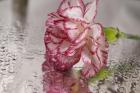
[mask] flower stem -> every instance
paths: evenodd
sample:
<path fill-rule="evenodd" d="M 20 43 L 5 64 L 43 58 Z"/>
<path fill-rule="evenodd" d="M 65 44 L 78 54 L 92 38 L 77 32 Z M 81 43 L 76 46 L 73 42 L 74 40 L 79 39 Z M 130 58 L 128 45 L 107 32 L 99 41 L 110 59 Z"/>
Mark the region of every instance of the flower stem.
<path fill-rule="evenodd" d="M 125 35 L 127 39 L 140 40 L 140 36 L 136 35 L 132 35 L 132 34 L 125 33 Z"/>
<path fill-rule="evenodd" d="M 140 40 L 140 36 L 127 33 L 123 32 L 121 32 L 117 27 L 118 34 L 117 32 L 117 37 L 118 39 L 121 38 L 131 39 L 136 40 Z"/>

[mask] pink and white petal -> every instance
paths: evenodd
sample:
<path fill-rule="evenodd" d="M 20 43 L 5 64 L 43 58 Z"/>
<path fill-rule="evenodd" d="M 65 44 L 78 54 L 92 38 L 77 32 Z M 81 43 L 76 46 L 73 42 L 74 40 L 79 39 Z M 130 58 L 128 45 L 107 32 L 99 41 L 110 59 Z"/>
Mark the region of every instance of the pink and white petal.
<path fill-rule="evenodd" d="M 82 52 L 82 58 L 85 65 L 82 71 L 82 76 L 83 74 L 85 78 L 88 78 L 96 74 L 96 72 L 97 72 L 103 67 L 107 64 L 108 54 L 108 45 L 107 47 L 108 43 L 105 41 L 105 37 L 103 36 L 96 41 L 92 40 L 89 45 L 91 46 L 86 48 L 88 49 L 84 49 L 84 52 Z M 89 68 L 85 68 L 87 67 L 89 66 Z"/>
<path fill-rule="evenodd" d="M 73 22 L 69 21 L 67 21 L 63 24 L 65 24 L 65 28 L 68 29 L 77 29 L 77 24 Z"/>
<path fill-rule="evenodd" d="M 49 13 L 48 16 L 52 18 L 59 18 L 60 21 L 61 17 L 60 17 L 58 12 L 51 12 L 53 13 Z"/>
<path fill-rule="evenodd" d="M 58 11 L 60 11 L 70 7 L 69 0 L 65 0 L 61 1 L 61 3 L 58 9 Z"/>
<path fill-rule="evenodd" d="M 87 21 L 88 22 L 92 22 L 94 19 L 96 15 L 97 11 L 97 4 L 98 0 L 94 0 L 86 6 L 86 8 L 85 12 L 84 17 Z"/>
<path fill-rule="evenodd" d="M 95 68 L 93 64 L 87 64 L 89 63 L 85 64 L 81 72 L 81 73 L 83 77 L 88 79 L 89 78 L 93 76 L 97 73 L 94 68 Z"/>
<path fill-rule="evenodd" d="M 78 37 L 80 33 L 79 29 L 71 29 L 67 30 L 67 33 L 70 40 L 73 41 Z"/>
<path fill-rule="evenodd" d="M 55 24 L 54 23 L 54 21 L 57 21 L 62 20 L 60 21 L 64 20 L 63 17 L 60 16 L 58 12 L 53 12 L 49 14 L 48 13 L 48 18 L 46 22 L 46 26 L 51 25 Z"/>
<path fill-rule="evenodd" d="M 70 45 L 70 42 L 69 42 L 65 40 L 61 43 L 61 44 L 59 48 L 59 53 L 60 53 L 64 54 L 65 52 L 66 51 L 67 51 Z"/>
<path fill-rule="evenodd" d="M 65 52 L 66 55 L 71 56 L 75 54 L 76 52 L 76 50 L 81 49 L 82 49 L 82 48 L 85 44 L 87 42 L 84 41 L 80 41 L 82 42 L 76 43 L 78 44 L 72 43 L 71 44 L 67 50 Z"/>
<path fill-rule="evenodd" d="M 46 30 L 47 30 L 46 33 L 46 34 L 50 34 L 58 38 L 64 39 L 67 38 L 67 35 L 62 28 L 61 30 L 59 26 L 58 28 L 57 25 L 51 25 L 49 26 L 48 26 Z"/>
<path fill-rule="evenodd" d="M 50 34 L 46 34 L 44 38 L 44 40 L 45 44 L 52 43 L 56 44 L 60 44 L 62 41 L 62 39 L 56 37 Z"/>
<path fill-rule="evenodd" d="M 96 59 L 95 63 L 97 64 L 101 63 L 99 64 L 101 65 L 97 66 L 99 68 L 105 66 L 107 64 L 108 54 L 108 46 L 109 48 L 108 42 L 107 42 L 104 34 L 102 30 L 102 26 L 99 24 L 95 24 L 95 26 L 93 28 L 93 34 L 94 32 L 93 36 L 91 37 L 93 37 L 92 42 L 96 42 L 96 45 L 93 45 L 91 51 L 94 51 L 95 53 L 94 59 Z M 97 46 L 96 48 L 96 52 L 94 49 L 95 46 Z M 95 31 L 97 33 L 94 33 Z M 94 35 L 95 34 L 97 35 Z"/>
<path fill-rule="evenodd" d="M 84 39 L 85 39 L 88 33 L 89 29 L 87 29 L 81 33 L 80 34 L 75 41 L 75 43 L 79 43 L 80 42 Z"/>
<path fill-rule="evenodd" d="M 81 54 L 81 52 L 80 54 L 81 50 L 78 50 L 74 55 L 70 56 L 68 56 L 64 54 L 58 53 L 55 57 L 57 60 L 58 61 L 54 63 L 55 69 L 62 71 L 65 71 L 72 68 L 74 64 L 75 65 L 78 61 L 79 62 Z"/>
<path fill-rule="evenodd" d="M 100 62 L 101 66 L 105 66 L 107 64 L 108 56 L 108 47 L 109 47 L 108 43 L 105 38 L 105 36 L 103 36 L 99 38 L 97 42 L 99 43 L 99 45 L 98 49 L 96 53 L 98 55 L 96 55 L 100 61 L 101 63 Z"/>
<path fill-rule="evenodd" d="M 87 48 L 84 48 L 84 51 L 83 49 L 81 57 L 83 64 L 84 62 L 84 66 L 81 73 L 83 77 L 88 78 L 94 75 L 95 75 L 96 71 L 96 67 L 94 66 L 94 62 L 92 61 L 93 59 L 92 55 Z"/>
<path fill-rule="evenodd" d="M 81 7 L 81 8 L 84 13 L 85 7 L 83 0 L 63 0 L 60 5 L 58 10 L 60 11 L 70 7 L 77 6 Z"/>
<path fill-rule="evenodd" d="M 83 13 L 80 7 L 76 6 L 72 6 L 74 7 L 67 8 L 64 10 L 60 12 L 60 15 L 64 17 L 69 18 L 76 19 L 83 20 Z"/>
<path fill-rule="evenodd" d="M 95 24 L 91 26 L 90 34 L 89 34 L 91 38 L 91 41 L 95 43 L 96 44 L 92 47 L 98 46 L 98 48 L 102 48 L 102 50 L 107 51 L 108 49 L 108 44 L 106 40 L 105 36 L 103 32 L 103 29 L 101 24 Z"/>
<path fill-rule="evenodd" d="M 69 0 L 70 2 L 70 6 L 72 7 L 73 6 L 77 6 L 81 7 L 81 8 L 84 13 L 85 7 L 83 0 Z"/>
<path fill-rule="evenodd" d="M 64 25 L 64 20 L 56 20 L 53 22 L 56 27 L 62 30 L 66 29 L 65 28 Z"/>
<path fill-rule="evenodd" d="M 57 44 L 52 43 L 48 43 L 47 46 L 47 48 L 51 51 L 56 50 L 57 49 L 59 45 Z"/>
<path fill-rule="evenodd" d="M 83 63 L 88 64 L 86 63 L 91 64 L 91 55 L 87 48 L 83 48 L 85 49 L 82 51 L 82 57 L 81 57 L 83 61 Z"/>
<path fill-rule="evenodd" d="M 58 38 L 66 38 L 67 36 L 65 32 L 64 34 L 64 20 L 57 18 L 59 17 L 56 17 L 52 18 L 54 17 L 49 17 L 49 18 L 46 22 L 46 30 L 47 30 L 45 34 L 45 35 L 50 34 Z"/>
<path fill-rule="evenodd" d="M 98 48 L 97 50 L 93 56 L 92 62 L 93 61 L 94 62 L 94 66 L 95 66 L 97 71 L 98 71 L 103 67 L 105 66 L 107 62 L 107 56 L 102 53 Z M 104 57 L 105 55 L 106 57 Z"/>
<path fill-rule="evenodd" d="M 100 37 L 101 37 L 103 32 L 102 31 L 102 26 L 99 24 L 93 24 L 91 27 L 91 29 L 89 33 L 90 37 L 91 37 L 96 40 Z"/>

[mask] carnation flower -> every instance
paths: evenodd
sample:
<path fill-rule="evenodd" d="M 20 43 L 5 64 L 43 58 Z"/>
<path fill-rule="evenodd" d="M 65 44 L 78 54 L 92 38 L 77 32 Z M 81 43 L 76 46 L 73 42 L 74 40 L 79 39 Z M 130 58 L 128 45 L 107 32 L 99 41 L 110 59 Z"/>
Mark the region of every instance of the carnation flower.
<path fill-rule="evenodd" d="M 47 29 L 45 36 L 45 42 L 47 50 L 47 53 L 50 60 L 49 61 L 54 63 L 54 67 L 58 70 L 63 71 L 67 70 L 71 68 L 77 63 L 78 63 L 81 58 L 83 60 L 84 66 L 82 72 L 83 76 L 88 77 L 95 75 L 96 72 L 106 65 L 107 61 L 108 53 L 108 44 L 106 41 L 102 28 L 101 24 L 93 22 L 96 14 L 97 2 L 97 0 L 93 0 L 91 3 L 85 4 L 84 4 L 82 0 L 63 0 L 57 11 L 49 14 L 49 17 L 46 23 Z"/>
<path fill-rule="evenodd" d="M 50 87 L 51 89 L 53 86 L 53 90 L 55 91 L 54 89 L 62 89 L 63 85 L 61 82 L 63 82 L 61 78 L 63 78 L 63 73 L 67 71 L 71 70 L 72 67 L 79 62 L 83 62 L 84 63 L 83 67 L 81 71 L 81 76 L 87 79 L 88 78 L 93 76 L 103 67 L 107 64 L 108 52 L 108 44 L 103 33 L 101 24 L 97 23 L 94 22 L 97 10 L 97 1 L 99 0 L 94 0 L 91 2 L 86 4 L 81 0 L 63 0 L 59 7 L 57 11 L 49 14 L 48 19 L 46 23 L 46 31 L 44 41 L 45 41 L 46 51 L 46 60 L 44 64 L 43 65 L 43 71 L 47 70 L 51 77 L 46 76 L 46 78 L 50 79 L 56 75 L 57 79 L 54 79 L 59 82 L 58 87 L 56 83 L 51 85 L 55 85 Z M 64 92 L 46 92 L 49 93 L 70 93 L 68 92 Z M 56 74 L 60 73 L 59 74 L 59 75 Z"/>

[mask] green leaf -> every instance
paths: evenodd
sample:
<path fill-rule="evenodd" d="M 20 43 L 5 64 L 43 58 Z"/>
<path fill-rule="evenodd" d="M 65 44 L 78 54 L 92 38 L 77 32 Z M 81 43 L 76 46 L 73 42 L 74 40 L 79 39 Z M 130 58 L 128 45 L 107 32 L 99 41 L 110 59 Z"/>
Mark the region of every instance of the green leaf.
<path fill-rule="evenodd" d="M 108 68 L 104 68 L 102 69 L 93 77 L 89 79 L 89 83 L 93 83 L 100 80 L 103 80 L 112 75 L 112 73 L 110 69 Z"/>

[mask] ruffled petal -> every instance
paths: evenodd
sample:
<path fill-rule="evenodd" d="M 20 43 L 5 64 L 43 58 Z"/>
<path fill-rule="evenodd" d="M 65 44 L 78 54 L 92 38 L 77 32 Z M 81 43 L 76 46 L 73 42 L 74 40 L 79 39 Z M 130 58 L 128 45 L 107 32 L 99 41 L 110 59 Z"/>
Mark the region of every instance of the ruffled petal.
<path fill-rule="evenodd" d="M 81 7 L 81 8 L 84 13 L 85 7 L 83 0 L 63 0 L 60 5 L 58 9 L 59 11 L 62 10 L 63 10 L 70 7 L 77 6 Z"/>
<path fill-rule="evenodd" d="M 86 36 L 88 32 L 89 29 L 87 28 L 85 23 L 83 23 L 80 21 L 72 21 L 74 22 L 69 21 L 67 22 L 65 22 L 65 31 L 67 34 L 69 38 L 72 42 L 77 43 L 81 42 Z"/>
<path fill-rule="evenodd" d="M 50 34 L 58 38 L 59 38 L 63 39 L 67 37 L 66 33 L 64 31 L 64 20 L 62 20 L 56 17 L 56 18 L 51 17 L 47 20 L 46 24 L 47 28 L 46 30 L 47 30 L 45 34 L 46 35 Z"/>
<path fill-rule="evenodd" d="M 84 40 L 76 44 L 74 43 L 70 43 L 72 44 L 68 46 L 70 47 L 65 51 L 65 54 L 69 56 L 73 55 L 78 52 L 79 49 L 83 49 L 82 48 L 85 44 L 86 42 Z"/>
<path fill-rule="evenodd" d="M 88 39 L 86 49 L 84 49 L 84 51 L 82 53 L 82 57 L 84 64 L 85 64 L 83 69 L 82 71 L 82 75 L 87 78 L 94 76 L 99 70 L 107 64 L 108 54 L 108 44 L 102 31 L 102 27 L 98 24 L 94 24 L 96 25 L 92 26 L 92 34 L 90 34 L 90 38 Z"/>
<path fill-rule="evenodd" d="M 74 42 L 77 43 L 83 42 L 81 41 L 84 40 L 86 37 L 88 33 L 89 29 L 86 29 L 81 33 L 80 34 L 76 39 Z"/>
<path fill-rule="evenodd" d="M 69 0 L 63 0 L 60 5 L 58 9 L 58 11 L 60 11 L 70 7 L 69 2 L 68 4 Z"/>
<path fill-rule="evenodd" d="M 79 35 L 80 34 L 79 29 L 69 29 L 71 30 L 67 30 L 68 35 L 71 41 L 74 41 Z"/>
<path fill-rule="evenodd" d="M 70 21 L 66 21 L 68 22 L 65 22 L 65 28 L 68 29 L 77 29 L 76 21 L 75 23 Z"/>
<path fill-rule="evenodd" d="M 97 47 L 98 45 L 98 50 L 104 55 L 108 54 L 108 49 L 109 45 L 103 32 L 103 29 L 101 24 L 93 24 L 95 25 L 91 26 L 92 30 L 91 30 L 93 34 L 92 35 L 92 41 L 97 43 L 98 44 Z M 103 56 L 102 55 L 102 57 L 103 57 Z M 106 61 L 107 61 L 107 60 L 106 59 Z"/>
<path fill-rule="evenodd" d="M 77 6 L 81 7 L 81 8 L 84 13 L 85 7 L 83 0 L 69 0 L 70 2 L 70 6 L 72 7 L 73 6 Z"/>
<path fill-rule="evenodd" d="M 79 50 L 79 53 L 77 50 L 77 54 L 76 52 L 73 56 L 68 56 L 65 54 L 58 53 L 55 57 L 56 61 L 57 60 L 54 64 L 54 68 L 57 70 L 61 71 L 65 71 L 72 68 L 72 66 L 78 62 L 79 62 L 81 54 Z"/>
<path fill-rule="evenodd" d="M 76 6 L 74 6 L 72 7 L 66 8 L 66 9 L 60 12 L 60 15 L 67 18 L 76 19 L 83 20 L 83 13 L 80 7 Z"/>
<path fill-rule="evenodd" d="M 82 61 L 84 64 L 84 66 L 81 73 L 83 77 L 84 76 L 86 78 L 88 78 L 95 75 L 96 73 L 96 67 L 95 67 L 93 62 L 92 59 L 92 54 L 89 53 L 91 52 L 87 51 L 89 50 L 85 48 L 83 52 L 82 53 L 82 57 L 81 55 Z"/>
<path fill-rule="evenodd" d="M 89 22 L 93 22 L 94 19 L 96 15 L 97 9 L 97 4 L 98 0 L 94 0 L 90 3 L 88 3 L 87 7 L 86 5 L 85 15 L 84 13 L 84 18 Z"/>
<path fill-rule="evenodd" d="M 65 25 L 65 32 L 67 33 L 68 37 L 71 41 L 74 41 L 80 34 L 81 33 L 78 27 L 77 26 L 76 22 L 75 22 L 68 21 L 64 23 Z"/>

